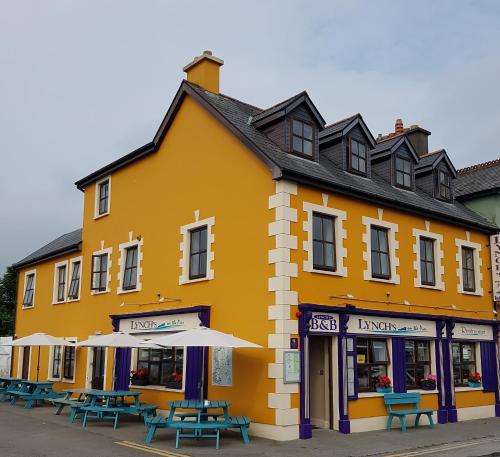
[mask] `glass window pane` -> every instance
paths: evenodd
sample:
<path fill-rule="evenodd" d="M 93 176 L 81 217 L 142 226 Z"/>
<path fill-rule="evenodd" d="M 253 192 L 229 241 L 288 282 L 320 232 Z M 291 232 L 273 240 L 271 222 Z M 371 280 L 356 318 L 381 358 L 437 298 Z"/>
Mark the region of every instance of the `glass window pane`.
<path fill-rule="evenodd" d="M 200 232 L 196 230 L 195 230 L 191 232 L 191 252 L 196 253 L 194 252 L 199 252 L 200 248 Z"/>
<path fill-rule="evenodd" d="M 356 345 L 356 350 L 358 357 L 358 375 L 359 373 L 359 364 L 367 363 L 369 362 L 368 355 L 368 340 L 364 338 L 357 338 Z"/>
<path fill-rule="evenodd" d="M 312 140 L 313 138 L 313 130 L 312 126 L 308 125 L 309 124 L 304 124 L 304 133 L 303 135 L 305 139 Z"/>
<path fill-rule="evenodd" d="M 190 259 L 190 275 L 192 276 L 196 276 L 200 274 L 199 269 L 199 255 L 197 254 L 193 255 L 192 255 Z"/>
<path fill-rule="evenodd" d="M 455 363 L 459 363 L 460 361 L 460 344 L 458 343 L 452 343 L 452 354 L 453 362 Z"/>
<path fill-rule="evenodd" d="M 312 156 L 312 144 L 314 144 L 310 141 L 304 140 L 303 145 L 303 153 L 309 156 Z"/>
<path fill-rule="evenodd" d="M 462 357 L 464 362 L 473 361 L 475 360 L 475 351 L 474 344 L 463 344 L 462 349 Z"/>
<path fill-rule="evenodd" d="M 371 249 L 374 250 L 379 250 L 379 240 L 377 228 L 373 227 L 371 229 Z"/>
<path fill-rule="evenodd" d="M 317 215 L 313 215 L 313 239 L 320 240 L 324 239 L 323 238 L 322 233 L 322 218 Z"/>
<path fill-rule="evenodd" d="M 293 150 L 297 152 L 302 152 L 302 145 L 303 141 L 302 138 L 295 136 L 293 136 Z"/>
<path fill-rule="evenodd" d="M 333 242 L 334 239 L 333 234 L 333 220 L 330 218 L 326 217 L 324 218 L 323 219 L 323 237 L 324 241 Z"/>
<path fill-rule="evenodd" d="M 207 229 L 205 226 L 200 232 L 200 249 L 202 250 L 206 250 L 207 248 Z"/>
<path fill-rule="evenodd" d="M 302 123 L 296 120 L 293 120 L 293 135 L 295 135 L 301 137 L 302 135 Z"/>
<path fill-rule="evenodd" d="M 313 263 L 316 265 L 324 265 L 323 251 L 322 247 L 322 243 L 318 241 L 314 241 L 313 244 Z"/>
<path fill-rule="evenodd" d="M 426 341 L 419 341 L 416 343 L 417 349 L 417 360 L 420 362 L 425 362 L 430 360 L 429 349 L 429 343 Z"/>
<path fill-rule="evenodd" d="M 384 361 L 384 362 L 388 361 L 387 350 L 387 344 L 386 340 L 372 340 L 373 355 L 373 362 L 380 362 Z"/>
<path fill-rule="evenodd" d="M 334 265 L 334 253 L 333 244 L 328 244 L 328 243 L 324 245 L 325 261 L 325 265 L 329 267 L 333 267 Z"/>
<path fill-rule="evenodd" d="M 379 229 L 378 231 L 379 243 L 379 247 L 380 251 L 384 252 L 388 252 L 388 246 L 387 231 L 383 229 Z"/>
<path fill-rule="evenodd" d="M 414 363 L 415 361 L 415 354 L 414 341 L 410 340 L 406 340 L 405 343 L 405 359 L 406 363 Z"/>
<path fill-rule="evenodd" d="M 207 265 L 206 264 L 207 256 L 206 252 L 202 252 L 199 257 L 200 266 L 199 267 L 199 274 L 202 275 L 206 275 L 206 269 Z"/>
<path fill-rule="evenodd" d="M 380 253 L 380 258 L 381 272 L 379 272 L 383 275 L 389 276 L 390 275 L 389 262 L 389 258 L 388 254 L 382 253 L 381 255 Z"/>
<path fill-rule="evenodd" d="M 365 144 L 361 143 L 358 142 L 358 154 L 361 159 L 363 159 L 363 163 L 365 158 L 366 160 L 366 148 Z"/>
<path fill-rule="evenodd" d="M 355 170 L 359 170 L 359 159 L 358 157 L 353 155 L 351 158 L 351 167 Z"/>
<path fill-rule="evenodd" d="M 359 389 L 366 390 L 370 388 L 370 385 L 368 372 L 368 368 L 367 366 L 358 364 L 358 385 Z"/>

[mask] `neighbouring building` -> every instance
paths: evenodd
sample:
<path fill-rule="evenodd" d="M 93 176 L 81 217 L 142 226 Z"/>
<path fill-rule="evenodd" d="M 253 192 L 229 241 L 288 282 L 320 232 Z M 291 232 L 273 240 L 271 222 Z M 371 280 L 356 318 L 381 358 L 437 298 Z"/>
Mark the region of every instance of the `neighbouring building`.
<path fill-rule="evenodd" d="M 196 348 L 118 350 L 114 374 L 111 349 L 41 348 L 41 377 L 59 382 L 61 387 L 111 387 L 114 376 L 118 388 L 142 390 L 144 400 L 165 407 L 168 400 L 198 397 L 203 376 L 205 396 L 230 400 L 232 413 L 251 416 L 253 434 L 281 440 L 311 437 L 313 427 L 328 428 L 346 433 L 385 428 L 387 416 L 382 394 L 376 391 L 377 376 L 389 376 L 395 392 L 421 391 L 423 407 L 433 408 L 440 423 L 500 415 L 497 351 L 498 326 L 492 304 L 489 241 L 497 226 L 467 208 L 455 198 L 456 171 L 446 151 L 428 152 L 429 131 L 417 126 L 405 128 L 399 119 L 394 133 L 375 139 L 359 113 L 328 125 L 305 91 L 265 110 L 230 97 L 219 91 L 219 72 L 223 62 L 206 51 L 184 68 L 186 74 L 153 140 L 76 182 L 84 197 L 83 228 L 62 236 L 17 263 L 18 291 L 16 338 L 39 331 L 77 341 L 114 329 L 146 336 L 205 325 L 263 345 L 261 350 L 206 351 Z M 36 375 L 30 348 L 14 351 L 14 373 L 25 378 Z M 482 373 L 481 387 L 468 386 L 468 373 Z M 130 371 L 141 367 L 141 376 L 131 380 Z M 436 385 L 424 386 L 431 374 L 437 377 Z"/>

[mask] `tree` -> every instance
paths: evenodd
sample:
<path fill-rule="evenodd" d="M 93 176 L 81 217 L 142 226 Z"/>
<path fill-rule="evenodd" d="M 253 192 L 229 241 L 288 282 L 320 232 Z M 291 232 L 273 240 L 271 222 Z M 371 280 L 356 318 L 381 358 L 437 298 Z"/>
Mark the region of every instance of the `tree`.
<path fill-rule="evenodd" d="M 14 321 L 16 297 L 16 290 L 17 274 L 13 267 L 8 267 L 4 275 L 0 280 L 0 336 L 11 336 L 14 332 Z"/>

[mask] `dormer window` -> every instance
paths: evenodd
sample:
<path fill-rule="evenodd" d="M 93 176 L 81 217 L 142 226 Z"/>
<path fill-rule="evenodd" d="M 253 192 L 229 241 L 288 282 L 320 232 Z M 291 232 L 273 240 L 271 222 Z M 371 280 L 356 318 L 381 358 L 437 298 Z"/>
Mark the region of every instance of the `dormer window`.
<path fill-rule="evenodd" d="M 305 155 L 309 157 L 313 157 L 313 129 L 312 125 L 294 119 L 292 122 L 292 151 L 299 154 Z"/>
<path fill-rule="evenodd" d="M 437 171 L 436 188 L 436 194 L 437 198 L 450 202 L 452 197 L 451 188 L 451 177 L 447 172 L 440 170 Z"/>
<path fill-rule="evenodd" d="M 348 143 L 349 145 L 348 157 L 349 159 L 349 169 L 354 172 L 358 174 L 366 175 L 367 171 L 367 148 L 365 144 L 354 139 L 350 138 Z"/>
<path fill-rule="evenodd" d="M 395 160 L 395 181 L 397 186 L 402 188 L 411 189 L 412 185 L 412 169 L 411 160 L 405 157 L 396 155 Z"/>

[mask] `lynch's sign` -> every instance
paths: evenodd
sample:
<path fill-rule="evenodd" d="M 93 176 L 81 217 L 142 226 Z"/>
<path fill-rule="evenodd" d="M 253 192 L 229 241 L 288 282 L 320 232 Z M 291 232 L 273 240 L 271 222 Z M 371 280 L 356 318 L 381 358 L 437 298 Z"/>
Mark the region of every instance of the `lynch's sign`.
<path fill-rule="evenodd" d="M 311 316 L 309 329 L 311 333 L 339 333 L 339 318 L 338 314 L 330 313 L 313 312 Z"/>
<path fill-rule="evenodd" d="M 201 324 L 197 314 L 178 314 L 177 315 L 149 316 L 129 318 L 120 320 L 120 331 L 131 333 L 154 333 L 178 331 L 186 330 L 198 327 Z"/>
<path fill-rule="evenodd" d="M 421 320 L 416 320 L 382 317 L 358 315 L 351 315 L 348 324 L 348 333 L 359 334 L 387 335 L 390 336 L 411 336 L 436 337 L 436 326 L 434 322 Z"/>
<path fill-rule="evenodd" d="M 490 237 L 491 260 L 492 268 L 492 281 L 493 301 L 500 301 L 500 234 L 495 234 Z"/>

